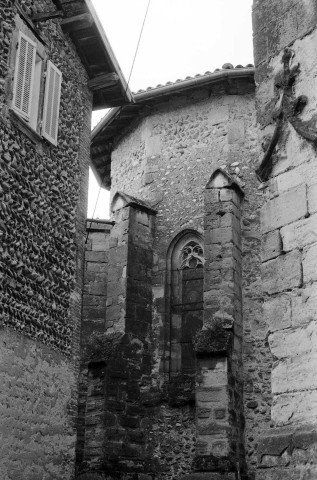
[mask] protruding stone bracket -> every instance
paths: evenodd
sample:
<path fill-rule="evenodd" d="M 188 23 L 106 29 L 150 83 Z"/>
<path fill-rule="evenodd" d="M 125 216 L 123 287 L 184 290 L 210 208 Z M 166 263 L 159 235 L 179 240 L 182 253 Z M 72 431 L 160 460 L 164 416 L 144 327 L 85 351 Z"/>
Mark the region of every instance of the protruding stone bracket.
<path fill-rule="evenodd" d="M 231 329 L 233 325 L 233 320 L 230 327 L 226 325 L 222 325 L 221 322 L 216 322 L 212 325 L 207 328 L 203 328 L 196 336 L 193 341 L 196 353 L 198 356 L 209 355 L 216 355 L 223 354 L 228 356 L 231 349 L 232 342 L 233 336 Z"/>
<path fill-rule="evenodd" d="M 110 360 L 118 349 L 122 344 L 126 335 L 121 332 L 109 333 L 111 334 L 106 333 L 102 334 L 99 333 L 91 336 L 88 343 L 87 348 L 87 355 L 86 362 L 95 362 L 106 361 Z"/>
<path fill-rule="evenodd" d="M 156 215 L 157 211 L 141 200 L 122 192 L 118 191 L 115 194 L 112 200 L 110 207 L 111 212 L 113 213 L 125 207 L 130 206 L 146 212 L 147 213 L 152 215 Z"/>
<path fill-rule="evenodd" d="M 272 172 L 273 164 L 272 156 L 281 135 L 285 121 L 290 123 L 299 135 L 311 142 L 317 143 L 317 116 L 315 113 L 310 120 L 304 121 L 299 118 L 300 113 L 301 114 L 308 102 L 308 98 L 303 95 L 295 98 L 293 86 L 300 71 L 300 63 L 296 64 L 291 68 L 292 61 L 295 54 L 293 50 L 289 48 L 285 48 L 282 60 L 283 66 L 283 70 L 276 75 L 275 80 L 275 87 L 278 97 L 272 116 L 272 120 L 276 122 L 275 129 L 267 150 L 259 166 L 256 170 L 257 179 L 262 182 L 267 181 Z"/>

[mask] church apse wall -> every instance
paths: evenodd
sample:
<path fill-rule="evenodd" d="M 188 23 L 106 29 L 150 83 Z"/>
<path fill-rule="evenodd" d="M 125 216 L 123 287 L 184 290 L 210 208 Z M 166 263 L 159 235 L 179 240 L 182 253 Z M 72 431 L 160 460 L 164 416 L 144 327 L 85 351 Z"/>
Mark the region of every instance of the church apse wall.
<path fill-rule="evenodd" d="M 123 412 L 134 412 L 128 426 L 112 415 L 112 433 L 116 432 L 114 458 L 120 459 L 120 467 L 109 467 L 110 452 L 106 449 L 97 469 L 105 472 L 144 472 L 156 478 L 171 478 L 200 473 L 216 478 L 223 467 L 230 479 L 253 472 L 256 466 L 256 448 L 259 432 L 270 419 L 270 359 L 261 315 L 259 209 L 264 198 L 254 171 L 259 154 L 252 84 L 241 93 L 225 93 L 221 85 L 214 95 L 202 88 L 183 95 L 171 96 L 167 100 L 156 101 L 152 108 L 116 136 L 111 153 L 111 194 L 113 201 L 113 219 L 116 223 L 111 232 L 110 245 L 121 246 L 121 260 L 115 263 L 120 269 L 117 288 L 106 311 L 104 336 L 110 338 L 118 333 L 112 318 L 116 296 L 124 303 L 120 289 L 129 264 L 121 265 L 123 257 L 129 258 L 124 246 L 130 241 L 122 241 L 122 233 L 115 235 L 115 228 L 129 237 L 131 217 L 127 209 L 149 208 L 155 211 L 153 218 L 154 225 L 150 249 L 153 264 L 147 278 L 152 290 L 152 310 L 146 341 L 146 356 L 149 366 L 140 377 L 138 393 L 133 401 L 120 403 Z M 205 337 L 193 342 L 200 331 L 218 318 L 221 332 L 226 318 L 229 332 L 236 317 L 233 334 L 208 347 Z M 214 171 L 223 172 L 229 183 L 206 196 L 206 187 Z M 134 448 L 134 456 L 127 453 L 127 447 L 141 428 L 142 434 L 141 447 Z M 242 193 L 231 197 L 232 181 Z M 115 251 L 109 248 L 109 259 Z M 209 197 L 215 200 L 213 206 Z"/>

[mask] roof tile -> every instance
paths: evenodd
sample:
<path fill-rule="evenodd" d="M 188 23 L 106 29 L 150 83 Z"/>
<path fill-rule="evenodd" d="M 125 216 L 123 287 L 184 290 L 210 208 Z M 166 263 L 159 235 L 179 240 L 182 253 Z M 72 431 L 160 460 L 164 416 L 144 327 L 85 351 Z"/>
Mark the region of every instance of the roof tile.
<path fill-rule="evenodd" d="M 254 64 L 247 64 L 245 68 L 243 65 L 239 64 L 235 67 L 230 63 L 226 63 L 221 67 L 223 68 L 218 68 L 214 70 L 214 72 L 207 71 L 203 74 L 199 74 L 199 73 L 193 76 L 188 76 L 184 79 L 178 79 L 174 82 L 170 81 L 166 82 L 165 85 L 159 84 L 155 87 L 148 87 L 145 89 L 140 89 L 136 92 L 132 92 L 135 94 L 136 93 L 144 93 L 142 92 L 153 90 L 157 88 L 160 88 L 164 86 L 172 85 L 178 83 L 195 78 L 198 78 L 206 76 L 213 75 L 213 73 L 216 73 L 222 70 L 234 69 L 249 68 L 254 68 Z"/>

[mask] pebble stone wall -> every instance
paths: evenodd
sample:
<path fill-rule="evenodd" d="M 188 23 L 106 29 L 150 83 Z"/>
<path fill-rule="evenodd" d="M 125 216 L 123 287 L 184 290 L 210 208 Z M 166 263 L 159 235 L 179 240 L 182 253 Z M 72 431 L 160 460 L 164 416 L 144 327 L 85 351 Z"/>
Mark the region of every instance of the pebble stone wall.
<path fill-rule="evenodd" d="M 43 41 L 47 57 L 53 61 L 63 74 L 59 123 L 58 145 L 54 147 L 32 132 L 11 112 L 12 82 L 14 71 L 14 56 L 12 42 L 17 16 L 30 27 L 30 16 L 39 12 L 56 10 L 55 4 L 50 0 L 9 2 L 0 0 L 1 25 L 0 30 L 0 107 L 1 111 L 0 128 L 0 230 L 1 238 L 0 257 L 1 329 L 0 334 L 1 354 L 4 360 L 1 364 L 1 423 L 1 444 L 6 454 L 1 456 L 0 465 L 2 479 L 72 479 L 74 467 L 76 401 L 76 378 L 78 366 L 83 248 L 87 195 L 90 125 L 92 98 L 86 86 L 87 76 L 74 47 L 68 37 L 64 35 L 59 25 L 60 19 L 38 22 L 34 30 Z M 14 427 L 9 429 L 10 421 Z M 20 412 L 17 419 L 17 408 Z"/>

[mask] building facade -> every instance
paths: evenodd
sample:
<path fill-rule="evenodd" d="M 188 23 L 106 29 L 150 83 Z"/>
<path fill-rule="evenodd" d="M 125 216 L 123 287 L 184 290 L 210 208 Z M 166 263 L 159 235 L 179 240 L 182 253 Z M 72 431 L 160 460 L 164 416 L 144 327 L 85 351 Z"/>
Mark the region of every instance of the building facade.
<path fill-rule="evenodd" d="M 263 250 L 262 267 L 263 317 L 266 324 L 270 354 L 274 362 L 272 367 L 270 386 L 272 392 L 271 423 L 260 435 L 258 445 L 258 479 L 315 479 L 317 474 L 316 457 L 316 380 L 314 364 L 316 356 L 316 227 L 316 143 L 317 139 L 316 120 L 316 30 L 317 8 L 315 1 L 283 2 L 266 1 L 255 1 L 253 6 L 254 46 L 256 77 L 257 118 L 259 127 L 259 140 L 264 150 L 260 159 L 257 174 L 263 183 L 266 201 L 261 212 L 261 223 Z"/>
<path fill-rule="evenodd" d="M 316 354 L 316 141 L 316 39 L 317 9 L 315 0 L 254 0 L 253 13 L 255 67 L 225 64 L 222 69 L 143 91 L 132 96 L 89 0 L 0 0 L 0 109 L 0 267 L 0 382 L 0 480 L 111 480 L 187 479 L 192 480 L 316 480 L 316 383 L 314 370 Z M 111 190 L 111 220 L 86 220 L 88 166 L 91 158 L 93 168 L 103 186 Z M 114 106 L 90 138 L 91 110 Z"/>
<path fill-rule="evenodd" d="M 253 69 L 226 64 L 221 70 L 137 93 L 134 104 L 110 112 L 94 131 L 92 141 L 92 158 L 97 172 L 102 160 L 106 173 L 102 180 L 106 186 L 111 185 L 113 223 L 88 223 L 89 235 L 86 256 L 86 280 L 84 294 L 83 327 L 86 332 L 83 348 L 81 424 L 86 424 L 81 440 L 83 470 L 100 472 L 106 475 L 129 476 L 146 473 L 157 478 L 221 478 L 230 479 L 251 477 L 256 467 L 256 451 L 254 444 L 261 428 L 269 421 L 269 396 L 260 388 L 255 391 L 249 388 L 251 381 L 269 384 L 269 362 L 263 322 L 255 313 L 261 309 L 260 276 L 260 235 L 259 212 L 263 199 L 255 172 L 259 154 L 255 111 Z M 256 361 L 266 369 L 265 375 L 251 368 Z"/>
<path fill-rule="evenodd" d="M 87 200 L 91 113 L 92 109 L 129 102 L 129 91 L 89 1 L 29 1 L 0 2 L 1 25 L 0 30 L 1 69 L 0 78 L 0 146 L 1 244 L 0 253 L 1 305 L 0 356 L 1 360 L 0 425 L 1 450 L 0 461 L 1 479 L 74 479 L 81 311 L 82 281 Z M 91 49 L 97 48 L 98 54 L 92 56 Z"/>
<path fill-rule="evenodd" d="M 116 357 L 105 346 L 97 355 L 103 366 L 98 375 L 98 384 L 103 392 L 104 440 L 107 445 L 93 467 L 100 471 L 128 475 L 138 471 L 159 478 L 283 480 L 288 479 L 316 479 L 315 339 L 316 331 L 316 237 L 315 233 L 316 191 L 315 167 L 317 134 L 316 125 L 316 5 L 314 1 L 254 1 L 253 16 L 255 67 L 255 104 L 252 91 L 238 89 L 233 79 L 239 69 L 224 68 L 213 74 L 215 80 L 198 77 L 136 94 L 134 106 L 113 110 L 95 131 L 92 138 L 92 158 L 97 171 L 105 164 L 104 186 L 111 188 L 113 218 L 105 236 L 93 228 L 91 249 L 99 249 L 94 240 L 108 237 L 109 247 L 103 243 L 109 263 L 104 265 L 105 315 L 99 323 L 106 346 L 109 338 L 116 338 Z M 145 224 L 148 229 L 147 244 L 138 256 L 134 244 Z M 120 360 L 125 374 L 119 381 L 111 359 Z M 94 368 L 94 351 L 89 351 L 86 359 L 87 371 Z M 127 349 L 138 344 L 138 361 Z M 87 285 L 93 295 L 95 278 L 92 274 Z M 228 71 L 232 90 L 226 90 Z M 89 321 L 89 296 L 86 315 L 87 325 Z M 87 452 L 86 467 L 92 461 Z M 152 297 L 144 286 L 152 287 Z M 100 320 L 100 310 L 93 313 Z M 84 380 L 83 391 L 90 383 Z"/>

